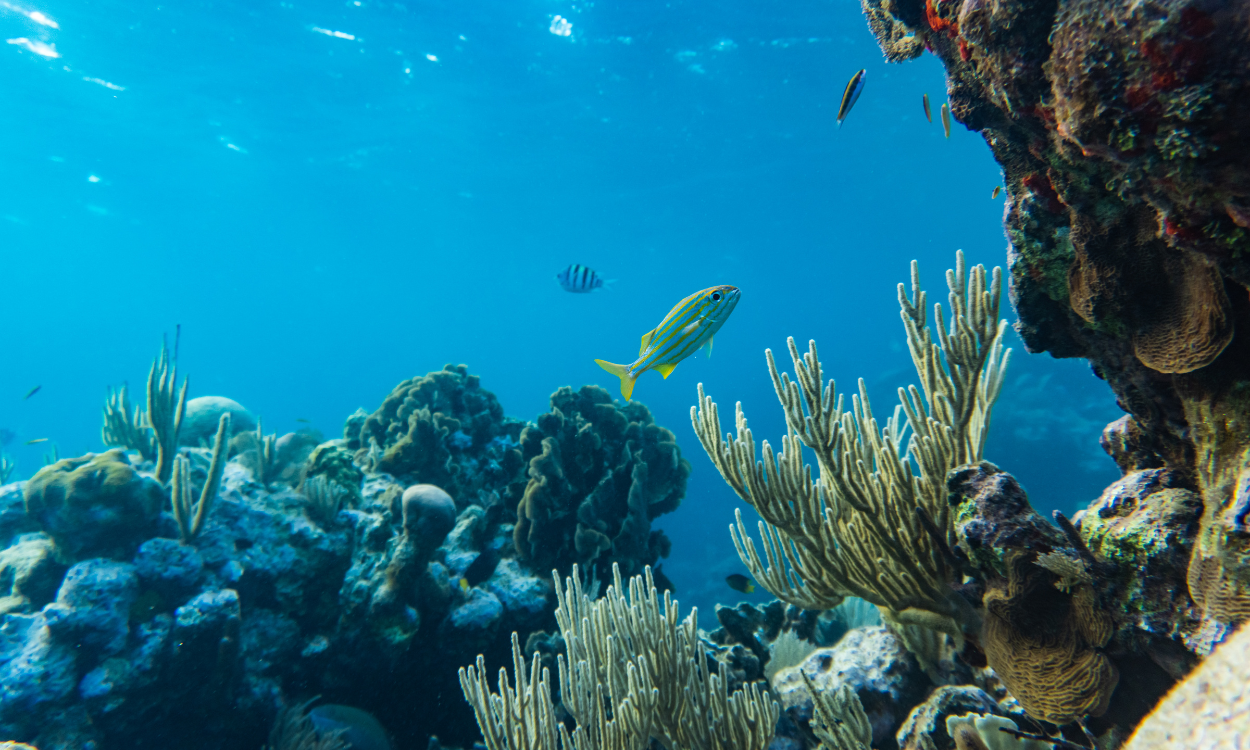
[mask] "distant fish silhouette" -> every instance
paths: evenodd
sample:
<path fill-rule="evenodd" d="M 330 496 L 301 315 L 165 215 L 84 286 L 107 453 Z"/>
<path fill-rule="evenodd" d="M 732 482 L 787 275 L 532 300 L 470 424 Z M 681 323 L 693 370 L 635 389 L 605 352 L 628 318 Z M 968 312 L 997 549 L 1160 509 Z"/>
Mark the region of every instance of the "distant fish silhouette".
<path fill-rule="evenodd" d="M 922 98 L 923 107 L 924 113 L 928 122 L 932 124 L 932 117 L 929 99 L 926 92 Z"/>
<path fill-rule="evenodd" d="M 740 574 L 731 574 L 725 578 L 727 585 L 734 590 L 744 593 L 749 594 L 755 592 L 755 587 L 751 579 L 744 575 Z"/>
<path fill-rule="evenodd" d="M 842 123 L 847 116 L 862 93 L 866 79 L 866 70 L 862 69 L 855 73 L 848 83 L 844 92 L 837 115 L 837 122 L 840 128 Z"/>
<path fill-rule="evenodd" d="M 995 186 L 992 192 L 991 199 L 992 200 L 996 199 L 999 195 L 1001 191 L 1001 186 Z"/>
<path fill-rule="evenodd" d="M 25 445 L 32 445 L 41 443 L 46 442 L 50 439 L 46 438 L 36 438 L 38 439 L 33 439 L 26 441 Z"/>
<path fill-rule="evenodd" d="M 28 392 L 25 396 L 23 400 L 27 400 L 36 394 L 41 389 L 42 385 L 37 385 Z"/>
<path fill-rule="evenodd" d="M 297 418 L 294 420 L 298 423 L 303 423 L 307 424 L 311 423 L 311 420 L 310 420 L 303 418 Z"/>
<path fill-rule="evenodd" d="M 9 445 L 16 437 L 16 433 L 14 431 L 4 428 L 0 428 L 0 447 Z"/>
<path fill-rule="evenodd" d="M 951 128 L 951 121 L 949 107 L 947 103 L 943 103 L 941 106 L 940 113 L 945 136 L 946 138 L 950 138 Z"/>

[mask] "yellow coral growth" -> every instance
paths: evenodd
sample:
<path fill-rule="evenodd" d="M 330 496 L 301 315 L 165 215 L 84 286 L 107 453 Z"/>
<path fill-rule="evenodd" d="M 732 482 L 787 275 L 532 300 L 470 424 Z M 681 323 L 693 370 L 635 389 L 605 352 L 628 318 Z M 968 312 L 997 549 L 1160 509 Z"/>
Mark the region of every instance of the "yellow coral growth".
<path fill-rule="evenodd" d="M 869 26 L 888 62 L 902 62 L 919 56 L 924 50 L 924 39 L 918 32 L 894 16 L 893 0 L 861 0 L 861 7 Z"/>
<path fill-rule="evenodd" d="M 1050 576 L 1030 560 L 1030 553 L 1014 552 L 1006 560 L 1009 577 L 1005 585 L 997 585 L 986 592 L 982 645 L 990 666 L 1031 717 L 1060 725 L 1085 717 L 1104 714 L 1119 678 L 1117 669 L 1098 649 L 1108 642 L 1115 628 L 1109 617 L 1098 607 L 1092 588 L 1081 584 L 1070 598 L 1057 590 L 1049 580 Z"/>
<path fill-rule="evenodd" d="M 1140 322 L 1132 338 L 1134 353 L 1141 362 L 1151 369 L 1165 373 L 1186 373 L 1205 367 L 1216 359 L 1232 340 L 1234 332 L 1231 308 L 1220 272 L 1206 261 L 1187 253 L 1171 260 L 1165 290 L 1154 298 L 1148 308 L 1149 318 Z"/>

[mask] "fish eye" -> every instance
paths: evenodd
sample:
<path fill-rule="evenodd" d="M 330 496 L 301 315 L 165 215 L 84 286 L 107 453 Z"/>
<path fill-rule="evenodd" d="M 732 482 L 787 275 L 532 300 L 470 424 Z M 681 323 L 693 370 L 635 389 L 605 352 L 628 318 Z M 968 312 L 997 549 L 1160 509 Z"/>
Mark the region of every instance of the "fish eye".
<path fill-rule="evenodd" d="M 715 301 L 719 301 L 721 298 L 721 294 L 719 292 L 712 294 L 712 300 Z"/>

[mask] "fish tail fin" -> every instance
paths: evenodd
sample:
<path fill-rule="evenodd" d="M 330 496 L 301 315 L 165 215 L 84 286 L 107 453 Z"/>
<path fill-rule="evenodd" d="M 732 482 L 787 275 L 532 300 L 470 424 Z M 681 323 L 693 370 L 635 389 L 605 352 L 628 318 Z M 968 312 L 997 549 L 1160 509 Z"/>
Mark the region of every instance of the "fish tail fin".
<path fill-rule="evenodd" d="M 601 288 L 605 290 L 612 290 L 612 285 L 616 283 L 618 279 L 604 279 L 602 282 Z"/>
<path fill-rule="evenodd" d="M 619 377 L 622 396 L 628 401 L 631 397 L 632 391 L 636 382 L 636 376 L 630 374 L 629 366 L 625 365 L 611 363 L 604 360 L 596 359 L 595 362 L 606 371 Z"/>

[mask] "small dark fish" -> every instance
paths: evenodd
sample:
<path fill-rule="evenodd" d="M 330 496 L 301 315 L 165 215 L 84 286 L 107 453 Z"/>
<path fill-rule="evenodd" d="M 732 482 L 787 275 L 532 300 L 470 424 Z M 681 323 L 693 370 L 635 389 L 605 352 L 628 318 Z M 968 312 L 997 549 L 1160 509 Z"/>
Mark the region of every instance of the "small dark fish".
<path fill-rule="evenodd" d="M 923 108 L 926 118 L 929 123 L 932 123 L 932 118 L 931 109 L 927 93 L 925 93 L 922 100 L 923 102 Z"/>
<path fill-rule="evenodd" d="M 304 418 L 297 418 L 294 420 L 298 423 L 310 424 L 311 422 L 312 421 Z"/>
<path fill-rule="evenodd" d="M 36 394 L 41 389 L 42 385 L 37 385 L 28 392 L 25 396 L 23 400 L 27 400 Z"/>
<path fill-rule="evenodd" d="M 951 131 L 951 121 L 948 103 L 943 103 L 941 107 L 940 113 L 944 131 L 945 137 L 949 139 Z"/>
<path fill-rule="evenodd" d="M 991 198 L 992 200 L 996 199 L 999 195 L 1001 191 L 1001 186 L 995 186 L 992 192 Z"/>
<path fill-rule="evenodd" d="M 735 590 L 743 593 L 750 594 L 755 591 L 755 586 L 749 577 L 739 574 L 730 574 L 725 580 L 729 587 Z"/>
<path fill-rule="evenodd" d="M 29 440 L 24 444 L 28 445 L 32 445 L 41 443 L 46 442 L 50 439 L 46 438 L 38 438 L 36 439 Z"/>
<path fill-rule="evenodd" d="M 486 547 L 464 571 L 461 587 L 465 589 L 465 583 L 469 587 L 475 586 L 489 579 L 494 572 L 499 562 L 499 553 L 493 547 Z"/>
<path fill-rule="evenodd" d="M 862 93 L 866 79 L 866 70 L 862 69 L 855 73 L 848 83 L 844 92 L 837 115 L 837 121 L 839 128 Z"/>
<path fill-rule="evenodd" d="M 563 290 L 575 293 L 588 293 L 598 288 L 604 288 L 614 280 L 604 280 L 593 270 L 578 264 L 572 264 L 555 276 Z"/>

